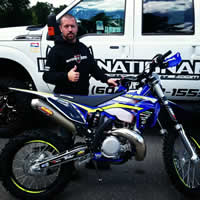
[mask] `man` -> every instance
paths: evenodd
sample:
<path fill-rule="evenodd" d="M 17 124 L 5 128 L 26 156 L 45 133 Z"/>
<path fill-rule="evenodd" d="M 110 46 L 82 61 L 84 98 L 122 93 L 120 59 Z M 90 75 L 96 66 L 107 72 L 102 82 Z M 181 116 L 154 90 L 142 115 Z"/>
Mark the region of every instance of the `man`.
<path fill-rule="evenodd" d="M 58 37 L 55 42 L 55 46 L 51 50 L 48 55 L 46 65 L 50 67 L 50 70 L 44 73 L 43 76 L 44 81 L 55 85 L 54 93 L 69 94 L 84 95 L 88 95 L 89 89 L 89 79 L 90 75 L 96 79 L 108 84 L 112 86 L 118 86 L 115 80 L 107 77 L 97 65 L 88 48 L 82 43 L 77 39 L 78 26 L 76 20 L 72 15 L 66 14 L 61 18 L 59 27 L 62 35 Z M 64 133 L 65 137 L 69 137 L 68 140 L 72 142 L 72 138 L 61 128 L 60 130 Z M 105 165 L 98 165 L 99 168 L 109 168 L 109 165 L 103 164 Z M 87 166 L 92 167 L 91 161 Z"/>
<path fill-rule="evenodd" d="M 54 92 L 57 93 L 67 94 L 88 95 L 89 89 L 89 80 L 90 74 L 96 79 L 108 84 L 112 86 L 118 86 L 114 79 L 108 78 L 97 65 L 95 61 L 90 53 L 89 49 L 82 43 L 77 39 L 78 26 L 76 20 L 72 15 L 66 14 L 61 18 L 60 22 L 60 26 L 61 36 L 57 38 L 55 42 L 55 46 L 51 50 L 48 56 L 46 65 L 50 67 L 50 71 L 45 72 L 43 76 L 44 81 L 48 83 L 55 84 Z"/>

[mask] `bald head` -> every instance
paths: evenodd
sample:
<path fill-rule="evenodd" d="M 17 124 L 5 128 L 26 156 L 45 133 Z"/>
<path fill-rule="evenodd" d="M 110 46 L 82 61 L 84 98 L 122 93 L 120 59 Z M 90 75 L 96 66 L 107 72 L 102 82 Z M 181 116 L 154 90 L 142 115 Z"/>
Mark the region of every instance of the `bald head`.
<path fill-rule="evenodd" d="M 60 25 L 59 27 L 62 34 L 64 40 L 68 41 L 70 43 L 74 43 L 76 42 L 76 38 L 78 30 L 78 27 L 75 17 L 69 14 L 67 14 L 63 16 L 60 20 Z"/>
<path fill-rule="evenodd" d="M 64 19 L 66 18 L 67 19 L 74 20 L 76 24 L 77 24 L 76 20 L 74 16 L 70 14 L 67 14 L 63 15 L 60 19 L 60 26 L 62 24 Z"/>

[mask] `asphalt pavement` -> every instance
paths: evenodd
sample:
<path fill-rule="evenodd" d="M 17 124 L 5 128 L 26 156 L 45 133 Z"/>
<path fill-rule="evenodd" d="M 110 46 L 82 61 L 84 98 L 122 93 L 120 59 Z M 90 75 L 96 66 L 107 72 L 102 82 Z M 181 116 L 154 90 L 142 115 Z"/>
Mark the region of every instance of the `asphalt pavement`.
<path fill-rule="evenodd" d="M 149 136 L 146 132 L 144 136 L 146 142 L 147 148 L 147 155 L 144 161 L 136 161 L 133 159 L 122 165 L 112 165 L 110 170 L 100 171 L 103 179 L 102 183 L 98 182 L 95 170 L 87 169 L 83 166 L 79 168 L 79 176 L 69 184 L 66 188 L 64 192 L 56 195 L 56 200 L 125 200 L 188 200 L 191 198 L 186 198 L 173 187 L 166 173 L 164 166 L 162 155 L 162 143 L 163 137 L 157 133 L 153 133 L 151 132 Z M 15 200 L 15 198 L 10 195 L 0 184 L 0 200 Z M 8 140 L 6 139 L 0 139 L 0 147 L 2 148 Z M 192 198 L 190 199 L 197 200 Z"/>

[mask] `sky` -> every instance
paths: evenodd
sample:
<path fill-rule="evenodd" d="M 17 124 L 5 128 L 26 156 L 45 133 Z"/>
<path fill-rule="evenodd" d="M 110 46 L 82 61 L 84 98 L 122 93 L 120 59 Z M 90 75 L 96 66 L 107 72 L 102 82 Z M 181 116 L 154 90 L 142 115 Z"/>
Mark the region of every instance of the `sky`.
<path fill-rule="evenodd" d="M 35 5 L 36 5 L 37 2 L 47 2 L 51 4 L 53 4 L 54 7 L 59 7 L 60 5 L 64 5 L 65 4 L 67 0 L 28 0 L 30 1 L 30 5 L 31 7 Z"/>

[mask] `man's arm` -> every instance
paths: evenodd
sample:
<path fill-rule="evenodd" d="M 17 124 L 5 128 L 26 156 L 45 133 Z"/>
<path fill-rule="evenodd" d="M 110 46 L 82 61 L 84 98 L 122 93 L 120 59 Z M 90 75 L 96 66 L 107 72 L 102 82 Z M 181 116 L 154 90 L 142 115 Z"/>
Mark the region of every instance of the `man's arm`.
<path fill-rule="evenodd" d="M 104 83 L 106 83 L 111 86 L 116 87 L 117 85 L 116 80 L 108 77 L 99 67 L 91 54 L 89 52 L 89 57 L 92 67 L 91 65 L 92 70 L 91 71 L 91 75 L 97 80 L 99 80 L 103 82 Z"/>
<path fill-rule="evenodd" d="M 49 53 L 47 57 L 47 60 L 46 65 L 50 67 L 50 70 L 49 71 L 45 71 L 43 75 L 43 80 L 48 83 L 53 84 L 55 85 L 60 83 L 65 82 L 68 80 L 67 77 L 67 73 L 65 72 L 58 72 L 57 69 L 57 65 L 58 67 L 60 63 L 59 62 L 60 59 L 57 56 L 53 48 Z"/>

